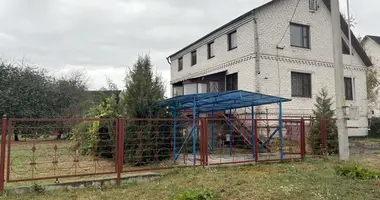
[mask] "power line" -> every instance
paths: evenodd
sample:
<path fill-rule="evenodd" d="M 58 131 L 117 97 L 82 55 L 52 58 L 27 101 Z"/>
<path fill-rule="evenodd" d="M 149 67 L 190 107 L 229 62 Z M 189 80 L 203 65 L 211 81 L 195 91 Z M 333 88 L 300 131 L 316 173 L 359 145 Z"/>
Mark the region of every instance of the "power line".
<path fill-rule="evenodd" d="M 298 0 L 298 1 L 293 11 L 292 15 L 290 19 L 290 22 L 292 21 L 294 17 L 298 7 L 301 0 Z M 277 46 L 281 43 L 284 38 L 286 34 L 288 29 L 289 29 L 290 25 L 291 24 L 289 23 L 284 32 L 283 35 L 280 40 L 277 44 Z"/>

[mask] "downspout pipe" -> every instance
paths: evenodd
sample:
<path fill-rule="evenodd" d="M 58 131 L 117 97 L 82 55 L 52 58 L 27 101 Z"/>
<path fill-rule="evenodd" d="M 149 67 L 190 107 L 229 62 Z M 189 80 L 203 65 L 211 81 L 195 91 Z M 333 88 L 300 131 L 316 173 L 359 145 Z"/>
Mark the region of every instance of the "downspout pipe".
<path fill-rule="evenodd" d="M 259 39 L 258 28 L 258 24 L 256 16 L 255 18 L 255 13 L 256 12 L 252 11 L 253 19 L 254 37 L 255 61 L 255 77 L 254 87 L 256 92 L 260 93 L 261 90 L 259 76 L 261 74 L 260 67 L 260 55 L 261 57 L 260 48 Z"/>
<path fill-rule="evenodd" d="M 253 86 L 255 92 L 259 93 L 261 92 L 260 81 L 261 68 L 260 67 L 260 57 L 261 57 L 259 40 L 258 21 L 256 17 L 255 10 L 253 10 L 252 13 L 253 20 L 254 38 L 254 45 L 255 63 L 255 70 Z M 256 107 L 256 112 L 259 113 L 260 113 L 260 107 Z M 254 111 L 255 110 L 250 111 L 253 113 Z"/>

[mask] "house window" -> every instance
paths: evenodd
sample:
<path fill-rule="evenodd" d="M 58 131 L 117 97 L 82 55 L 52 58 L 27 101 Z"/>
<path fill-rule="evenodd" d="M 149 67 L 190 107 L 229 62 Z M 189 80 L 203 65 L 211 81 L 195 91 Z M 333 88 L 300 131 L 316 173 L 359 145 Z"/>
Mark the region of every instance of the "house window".
<path fill-rule="evenodd" d="M 311 74 L 304 73 L 292 72 L 291 75 L 291 83 L 292 97 L 300 97 L 311 98 Z"/>
<path fill-rule="evenodd" d="M 183 57 L 182 57 L 178 59 L 178 71 L 184 70 L 183 69 Z"/>
<path fill-rule="evenodd" d="M 348 46 L 344 40 L 342 38 L 342 53 L 346 55 L 349 55 L 350 53 L 349 47 Z"/>
<path fill-rule="evenodd" d="M 228 75 L 226 77 L 226 91 L 237 90 L 238 90 L 238 78 L 237 73 L 232 74 Z"/>
<path fill-rule="evenodd" d="M 309 0 L 309 9 L 313 11 L 316 11 L 318 8 L 318 1 L 316 0 Z"/>
<path fill-rule="evenodd" d="M 205 83 L 198 83 L 198 88 L 197 93 L 199 94 L 203 93 L 207 93 L 208 91 L 208 85 Z"/>
<path fill-rule="evenodd" d="M 196 94 L 197 92 L 197 87 L 198 87 L 197 83 L 191 83 L 189 84 L 184 84 L 184 95 L 192 94 Z"/>
<path fill-rule="evenodd" d="M 173 95 L 174 97 L 179 96 L 185 95 L 184 94 L 184 87 L 182 86 L 174 86 L 173 89 Z"/>
<path fill-rule="evenodd" d="M 194 51 L 192 52 L 191 53 L 191 66 L 198 64 L 197 63 L 197 53 L 198 52 Z"/>
<path fill-rule="evenodd" d="M 214 50 L 214 42 L 210 42 L 207 46 L 208 52 L 208 59 L 215 57 Z"/>
<path fill-rule="evenodd" d="M 345 92 L 345 99 L 348 100 L 353 100 L 353 91 L 352 78 L 348 78 L 346 77 L 344 78 Z"/>
<path fill-rule="evenodd" d="M 228 34 L 228 50 L 231 50 L 237 48 L 237 32 L 236 30 Z"/>
<path fill-rule="evenodd" d="M 290 26 L 291 44 L 291 46 L 306 48 L 310 48 L 310 35 L 309 26 L 291 23 Z"/>

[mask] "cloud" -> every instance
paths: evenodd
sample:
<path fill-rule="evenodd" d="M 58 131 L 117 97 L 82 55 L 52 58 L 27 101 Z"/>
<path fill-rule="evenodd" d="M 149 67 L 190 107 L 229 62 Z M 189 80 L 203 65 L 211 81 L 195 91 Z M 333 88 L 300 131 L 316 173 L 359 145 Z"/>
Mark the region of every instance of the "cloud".
<path fill-rule="evenodd" d="M 90 79 L 90 89 L 98 89 L 106 85 L 106 76 L 112 79 L 121 89 L 124 85 L 125 68 L 131 66 L 139 54 L 150 53 L 155 68 L 162 74 L 168 84 L 170 77 L 170 69 L 165 57 L 251 9 L 269 1 L 270 0 L 173 0 L 101 0 L 35 0 L 31 1 L 19 0 L 1 0 L 0 5 L 0 53 L 3 59 L 10 59 L 26 57 L 55 74 L 66 73 L 73 69 L 85 69 Z M 356 31 L 362 35 L 370 33 L 375 34 L 380 34 L 380 28 L 375 23 L 376 10 L 379 6 L 380 2 L 373 0 L 367 0 L 355 1 L 351 0 L 352 13 L 357 20 Z M 341 0 L 342 12 L 345 8 L 344 3 L 346 1 Z"/>

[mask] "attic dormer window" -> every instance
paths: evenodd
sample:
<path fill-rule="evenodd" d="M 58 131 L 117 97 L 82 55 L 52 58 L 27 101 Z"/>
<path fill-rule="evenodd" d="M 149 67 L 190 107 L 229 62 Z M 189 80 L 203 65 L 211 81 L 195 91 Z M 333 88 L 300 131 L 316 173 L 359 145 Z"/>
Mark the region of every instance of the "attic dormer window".
<path fill-rule="evenodd" d="M 309 9 L 312 11 L 317 11 L 318 7 L 318 0 L 309 0 Z"/>

